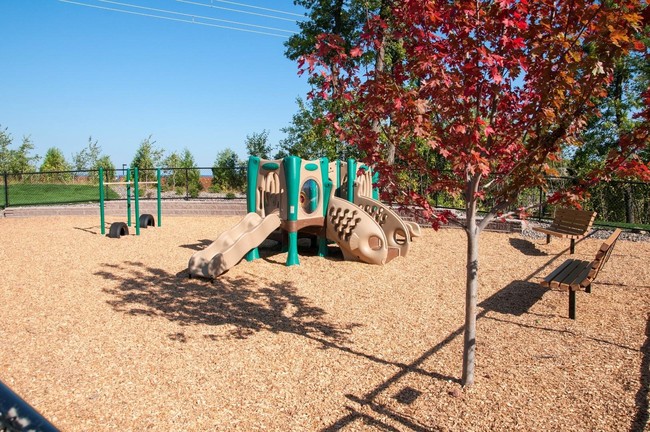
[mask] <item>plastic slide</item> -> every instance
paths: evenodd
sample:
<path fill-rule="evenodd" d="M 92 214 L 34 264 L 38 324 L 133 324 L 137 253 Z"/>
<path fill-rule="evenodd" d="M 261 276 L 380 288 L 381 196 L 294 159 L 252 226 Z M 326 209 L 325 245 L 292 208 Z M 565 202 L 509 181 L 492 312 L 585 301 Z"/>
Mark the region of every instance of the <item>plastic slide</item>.
<path fill-rule="evenodd" d="M 255 213 L 248 213 L 238 224 L 223 233 L 211 244 L 206 248 L 196 253 L 190 258 L 188 266 L 188 274 L 210 278 L 216 277 L 223 273 L 239 262 L 247 252 L 261 244 L 273 231 L 280 227 L 281 221 L 277 213 L 270 214 L 263 218 Z"/>
<path fill-rule="evenodd" d="M 384 264 L 400 254 L 396 248 L 390 248 L 383 230 L 373 217 L 351 202 L 337 197 L 331 196 L 328 209 L 326 234 L 328 239 L 337 243 L 341 249 L 346 260 L 359 260 L 371 264 Z"/>
<path fill-rule="evenodd" d="M 389 245 L 387 246 L 399 249 L 399 255 L 403 257 L 407 255 L 409 248 L 412 239 L 421 235 L 420 227 L 417 223 L 404 221 L 395 211 L 381 202 L 367 197 L 355 195 L 355 203 L 373 218 L 380 226 L 384 232 Z"/>

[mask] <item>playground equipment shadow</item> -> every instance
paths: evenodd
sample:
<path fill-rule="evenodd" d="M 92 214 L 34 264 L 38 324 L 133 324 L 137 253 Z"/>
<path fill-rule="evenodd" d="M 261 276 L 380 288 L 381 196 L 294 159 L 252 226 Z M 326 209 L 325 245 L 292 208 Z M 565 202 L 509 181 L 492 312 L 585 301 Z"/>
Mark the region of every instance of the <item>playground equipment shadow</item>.
<path fill-rule="evenodd" d="M 566 257 L 568 243 L 535 244 L 542 254 L 522 254 L 519 234 L 483 233 L 481 240 L 477 365 L 476 386 L 466 391 L 459 387 L 464 301 L 464 233 L 459 230 L 425 231 L 406 258 L 398 258 L 383 267 L 320 257 L 301 247 L 299 266 L 285 267 L 286 253 L 261 249 L 263 259 L 240 263 L 214 282 L 185 277 L 188 256 L 236 222 L 237 218 L 168 218 L 164 227 L 144 230 L 140 236 L 128 236 L 116 241 L 95 234 L 96 218 L 46 218 L 1 220 L 0 235 L 12 248 L 0 250 L 0 301 L 4 305 L 0 359 L 0 378 L 64 431 L 133 430 L 514 430 L 642 430 L 647 423 L 650 287 L 650 243 L 620 242 L 594 291 L 580 299 L 578 321 L 566 317 L 566 293 L 541 290 L 537 283 Z M 601 240 L 587 239 L 577 245 L 576 256 L 588 257 Z"/>

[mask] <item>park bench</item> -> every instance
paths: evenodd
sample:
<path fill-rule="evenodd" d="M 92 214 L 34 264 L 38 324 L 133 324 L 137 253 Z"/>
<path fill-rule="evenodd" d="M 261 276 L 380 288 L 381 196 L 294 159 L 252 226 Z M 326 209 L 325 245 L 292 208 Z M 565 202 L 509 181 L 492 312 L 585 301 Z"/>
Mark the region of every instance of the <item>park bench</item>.
<path fill-rule="evenodd" d="M 569 290 L 569 317 L 575 320 L 576 291 L 583 290 L 589 294 L 591 291 L 591 286 L 598 274 L 607 261 L 621 232 L 621 229 L 616 229 L 601 246 L 592 262 L 573 259 L 568 259 L 543 280 L 539 285 L 552 289 Z"/>
<path fill-rule="evenodd" d="M 533 227 L 533 230 L 544 233 L 547 235 L 546 243 L 549 244 L 552 236 L 563 238 L 568 238 L 571 240 L 570 249 L 570 254 L 573 254 L 575 250 L 575 241 L 582 238 L 588 233 L 592 226 L 596 216 L 596 212 L 565 208 L 557 208 L 555 214 L 554 218 L 549 228 Z"/>

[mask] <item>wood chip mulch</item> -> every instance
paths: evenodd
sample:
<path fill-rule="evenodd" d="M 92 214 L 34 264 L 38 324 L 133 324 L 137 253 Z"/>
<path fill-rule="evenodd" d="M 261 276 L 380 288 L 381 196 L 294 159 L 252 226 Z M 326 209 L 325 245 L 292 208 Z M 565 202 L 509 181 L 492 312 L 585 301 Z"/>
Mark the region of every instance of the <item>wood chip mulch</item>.
<path fill-rule="evenodd" d="M 285 267 L 286 253 L 265 248 L 259 261 L 242 262 L 214 282 L 187 278 L 185 272 L 189 257 L 238 221 L 238 217 L 166 217 L 162 226 L 117 240 L 100 236 L 96 217 L 44 217 L 24 219 L 0 219 L 0 342 L 0 379 L 64 431 L 276 430 L 281 431 L 349 430 L 408 431 L 641 431 L 648 427 L 648 391 L 650 383 L 650 242 L 619 241 L 590 294 L 577 293 L 577 320 L 568 319 L 568 293 L 543 290 L 537 283 L 567 257 L 569 242 L 554 238 L 549 245 L 514 234 L 486 232 L 481 235 L 476 384 L 467 390 L 460 386 L 465 291 L 465 236 L 462 230 L 424 230 L 407 255 L 382 266 L 343 261 L 332 246 L 332 257 L 320 258 L 306 248 L 301 250 L 299 266 Z M 602 240 L 588 239 L 577 243 L 575 258 L 592 259 Z"/>

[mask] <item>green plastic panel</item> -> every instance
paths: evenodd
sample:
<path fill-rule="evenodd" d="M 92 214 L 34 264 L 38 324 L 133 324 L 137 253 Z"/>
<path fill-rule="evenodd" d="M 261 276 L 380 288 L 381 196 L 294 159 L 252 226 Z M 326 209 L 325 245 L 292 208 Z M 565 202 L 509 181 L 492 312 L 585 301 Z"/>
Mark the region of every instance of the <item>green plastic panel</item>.
<path fill-rule="evenodd" d="M 269 171 L 273 171 L 279 169 L 279 164 L 274 162 L 268 162 L 261 165 L 262 169 Z"/>

